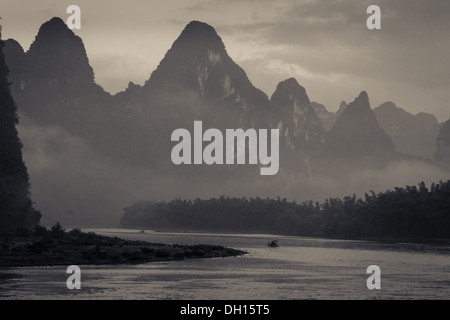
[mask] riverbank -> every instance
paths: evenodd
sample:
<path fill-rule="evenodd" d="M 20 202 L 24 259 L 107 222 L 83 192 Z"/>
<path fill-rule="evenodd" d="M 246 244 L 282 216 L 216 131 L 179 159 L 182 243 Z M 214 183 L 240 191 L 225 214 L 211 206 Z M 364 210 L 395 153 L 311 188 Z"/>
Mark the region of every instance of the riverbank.
<path fill-rule="evenodd" d="M 203 244 L 197 245 L 187 245 L 152 243 L 134 240 L 127 240 L 116 237 L 111 237 L 82 232 L 78 229 L 67 232 L 58 224 L 48 230 L 44 227 L 38 227 L 31 231 L 25 231 L 0 237 L 0 268 L 35 266 L 78 265 L 129 264 L 135 264 L 151 262 L 191 259 L 236 256 L 246 254 L 243 251 L 220 246 Z"/>
<path fill-rule="evenodd" d="M 339 241 L 322 238 L 306 238 L 290 236 L 276 238 L 272 235 L 236 234 L 158 233 L 146 229 L 144 233 L 134 230 L 105 229 L 98 228 L 88 230 L 100 235 L 159 243 L 198 244 L 205 243 L 240 249 L 250 253 L 235 258 L 195 259 L 165 263 L 106 265 L 81 265 L 81 290 L 67 290 L 67 266 L 0 269 L 0 299 L 29 300 L 215 300 L 337 300 L 404 300 L 427 300 L 448 299 L 450 294 L 448 262 L 450 257 L 450 246 L 446 247 L 431 245 L 391 244 L 362 241 Z M 367 268 L 375 264 L 381 268 L 381 290 L 368 290 L 366 281 L 371 275 L 367 273 Z M 266 243 L 278 238 L 280 246 L 276 248 L 269 248 Z"/>
<path fill-rule="evenodd" d="M 341 240 L 356 241 L 366 241 L 393 244 L 400 243 L 421 244 L 450 245 L 450 238 L 424 237 L 388 236 L 365 236 L 349 236 L 341 235 L 343 236 L 335 235 L 331 236 L 323 235 L 309 235 L 290 233 L 273 233 L 266 230 L 257 231 L 235 230 L 227 230 L 218 232 L 217 230 L 209 229 L 194 229 L 164 228 L 154 228 L 150 231 L 161 233 L 206 234 L 234 235 L 238 234 L 257 235 L 269 235 L 275 238 L 280 237 L 295 237 L 313 239 Z M 138 233 L 142 228 L 132 227 L 120 227 L 113 229 L 134 230 Z M 110 228 L 105 228 L 106 230 Z"/>

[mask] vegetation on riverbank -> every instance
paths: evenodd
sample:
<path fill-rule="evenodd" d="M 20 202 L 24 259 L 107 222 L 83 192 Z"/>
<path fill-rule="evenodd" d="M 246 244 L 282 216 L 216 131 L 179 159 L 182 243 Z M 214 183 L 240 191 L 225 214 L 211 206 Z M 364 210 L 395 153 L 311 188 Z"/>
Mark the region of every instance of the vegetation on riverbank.
<path fill-rule="evenodd" d="M 373 192 L 366 194 L 364 199 L 359 199 L 354 195 L 341 198 L 329 198 L 323 203 L 309 201 L 301 203 L 291 202 L 285 199 L 237 198 L 222 197 L 206 200 L 186 200 L 178 199 L 168 202 L 139 202 L 125 209 L 121 221 L 122 227 L 129 227 L 155 229 L 176 229 L 204 231 L 260 233 L 268 233 L 286 235 L 326 237 L 331 238 L 374 239 L 431 239 L 450 238 L 450 181 L 431 185 L 429 190 L 423 182 L 416 186 L 408 186 L 404 188 L 398 188 L 377 194 Z"/>
<path fill-rule="evenodd" d="M 149 262 L 218 257 L 236 256 L 246 253 L 239 250 L 213 245 L 173 245 L 126 240 L 115 237 L 100 236 L 94 233 L 84 233 L 77 229 L 66 232 L 62 226 L 58 223 L 49 230 L 41 226 L 36 226 L 33 231 L 25 230 L 0 237 L 0 267 L 48 266 L 57 265 L 84 265 L 89 264 L 93 265 L 106 264 L 133 264 Z"/>

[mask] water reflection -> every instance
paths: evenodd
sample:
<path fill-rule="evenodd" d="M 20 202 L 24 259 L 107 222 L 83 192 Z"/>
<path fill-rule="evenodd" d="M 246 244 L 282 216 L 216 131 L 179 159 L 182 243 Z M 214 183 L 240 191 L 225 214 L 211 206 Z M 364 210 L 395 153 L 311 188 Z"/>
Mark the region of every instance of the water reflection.
<path fill-rule="evenodd" d="M 131 239 L 165 243 L 194 244 L 206 243 L 228 246 L 248 251 L 247 255 L 237 257 L 191 260 L 137 265 L 99 266 L 82 266 L 82 290 L 69 292 L 65 284 L 67 277 L 65 267 L 29 268 L 17 268 L 0 270 L 0 299 L 132 299 L 247 299 L 251 300 L 288 299 L 450 299 L 450 273 L 448 269 L 450 254 L 449 245 L 417 244 L 400 244 L 373 242 L 314 239 L 266 235 L 187 233 L 170 233 L 147 231 L 141 233 L 135 230 L 111 229 L 89 230 L 101 234 Z M 366 284 L 367 277 L 366 268 L 374 264 L 381 267 L 381 290 L 368 290 Z M 281 247 L 271 248 L 266 244 L 277 238 Z"/>

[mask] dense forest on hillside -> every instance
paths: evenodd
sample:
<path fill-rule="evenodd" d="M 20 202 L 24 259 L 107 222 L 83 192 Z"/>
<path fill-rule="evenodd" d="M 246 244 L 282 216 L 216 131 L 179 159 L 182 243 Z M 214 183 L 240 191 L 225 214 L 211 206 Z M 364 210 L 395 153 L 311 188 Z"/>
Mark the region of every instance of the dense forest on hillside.
<path fill-rule="evenodd" d="M 9 71 L 5 61 L 3 51 L 4 43 L 1 39 L 1 25 L 0 28 L 0 233 L 5 232 L 19 228 L 30 228 L 40 221 L 40 213 L 33 208 L 29 193 L 30 186 L 28 173 L 22 158 L 22 145 L 20 141 L 16 127 L 18 123 L 17 107 L 11 95 L 9 86 L 8 75 Z"/>
<path fill-rule="evenodd" d="M 125 208 L 120 224 L 124 227 L 232 232 L 255 232 L 305 236 L 341 237 L 345 238 L 392 237 L 425 238 L 450 238 L 450 181 L 433 184 L 428 189 L 423 182 L 415 186 L 400 187 L 377 194 L 373 191 L 365 195 L 363 200 L 354 195 L 341 198 L 331 198 L 322 203 L 310 201 L 301 203 L 292 202 L 285 199 L 237 198 L 223 197 L 206 200 L 188 200 L 178 199 L 168 202 L 140 202 Z"/>

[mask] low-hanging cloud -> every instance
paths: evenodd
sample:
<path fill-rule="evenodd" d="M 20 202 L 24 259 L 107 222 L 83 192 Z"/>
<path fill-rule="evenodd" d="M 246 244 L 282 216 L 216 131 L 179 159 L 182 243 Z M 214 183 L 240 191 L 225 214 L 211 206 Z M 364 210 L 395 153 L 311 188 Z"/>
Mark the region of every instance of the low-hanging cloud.
<path fill-rule="evenodd" d="M 123 208 L 141 200 L 160 201 L 182 198 L 189 199 L 219 197 L 223 195 L 233 197 L 279 197 L 300 202 L 311 200 L 321 202 L 330 197 L 342 197 L 355 194 L 360 198 L 372 190 L 376 193 L 408 185 L 416 185 L 423 180 L 427 185 L 450 179 L 450 173 L 431 164 L 416 160 L 405 160 L 392 163 L 382 168 L 360 169 L 352 170 L 347 174 L 327 175 L 318 171 L 312 174 L 295 173 L 281 169 L 277 175 L 260 177 L 253 179 L 246 177 L 213 181 L 204 177 L 193 179 L 179 176 L 174 172 L 159 174 L 149 168 L 141 166 L 130 166 L 100 155 L 84 141 L 57 126 L 38 126 L 23 118 L 19 130 L 21 139 L 24 145 L 23 151 L 32 186 L 32 198 L 37 208 L 43 212 L 42 220 L 44 224 L 51 225 L 58 221 L 68 226 L 118 226 Z"/>

